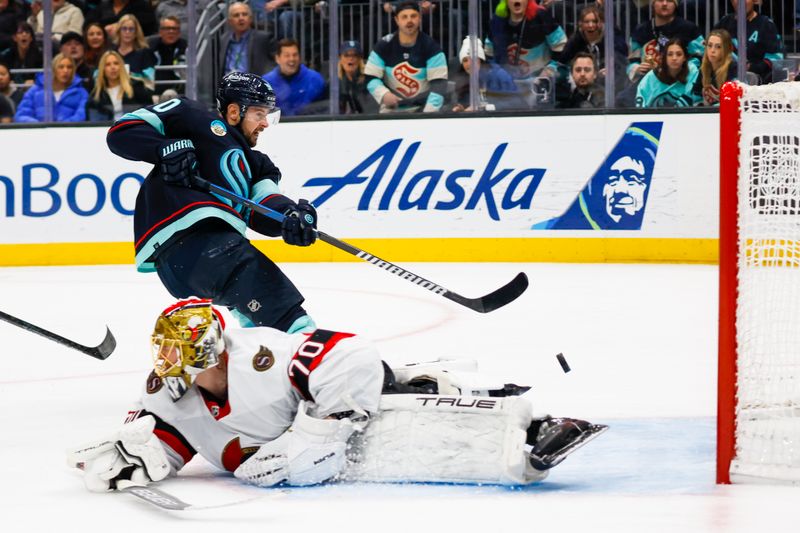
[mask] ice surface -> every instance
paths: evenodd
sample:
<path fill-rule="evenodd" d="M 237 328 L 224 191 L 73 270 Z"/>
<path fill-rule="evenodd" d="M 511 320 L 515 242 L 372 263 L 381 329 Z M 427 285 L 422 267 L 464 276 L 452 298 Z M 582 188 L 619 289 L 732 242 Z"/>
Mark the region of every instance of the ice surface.
<path fill-rule="evenodd" d="M 403 266 L 465 296 L 477 296 L 497 288 L 522 269 L 531 279 L 531 288 L 515 303 L 487 315 L 477 314 L 364 263 L 282 265 L 307 297 L 307 307 L 321 327 L 357 332 L 374 339 L 390 364 L 445 357 L 474 357 L 486 371 L 513 382 L 532 385 L 537 410 L 609 424 L 612 429 L 571 456 L 542 483 L 522 489 L 444 485 L 344 485 L 291 489 L 287 495 L 250 487 L 200 461 L 190 464 L 180 476 L 158 486 L 191 504 L 206 505 L 236 501 L 264 494 L 264 499 L 223 509 L 167 514 L 124 494 L 89 494 L 84 488 L 79 473 L 66 468 L 64 450 L 101 436 L 121 423 L 149 370 L 148 334 L 158 312 L 172 301 L 154 275 L 136 274 L 132 266 L 1 268 L 2 310 L 85 344 L 99 344 L 107 323 L 118 339 L 118 349 L 107 361 L 98 361 L 0 321 L 4 352 L 0 383 L 0 531 L 146 531 L 158 526 L 166 531 L 219 532 L 271 531 L 470 532 L 758 532 L 798 531 L 793 503 L 800 500 L 800 487 L 714 486 L 716 330 L 716 268 L 707 266 L 651 265 L 473 264 L 411 264 Z M 555 356 L 562 351 L 573 371 L 564 374 Z"/>

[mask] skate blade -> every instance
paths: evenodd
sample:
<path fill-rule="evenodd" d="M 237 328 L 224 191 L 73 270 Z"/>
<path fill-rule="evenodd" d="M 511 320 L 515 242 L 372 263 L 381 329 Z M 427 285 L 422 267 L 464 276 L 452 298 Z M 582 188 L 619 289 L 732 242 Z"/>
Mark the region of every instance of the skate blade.
<path fill-rule="evenodd" d="M 572 453 L 600 435 L 608 429 L 608 425 L 598 424 L 593 424 L 578 437 L 555 453 L 540 457 L 530 454 L 531 462 L 534 467 L 540 470 L 544 470 L 549 469 L 559 464 L 568 456 Z M 533 447 L 530 447 L 529 453 Z"/>

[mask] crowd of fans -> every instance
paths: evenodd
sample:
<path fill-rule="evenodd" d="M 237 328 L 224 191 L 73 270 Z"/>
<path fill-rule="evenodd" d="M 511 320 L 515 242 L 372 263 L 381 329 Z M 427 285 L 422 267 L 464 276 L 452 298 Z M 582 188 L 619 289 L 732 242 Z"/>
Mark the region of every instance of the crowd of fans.
<path fill-rule="evenodd" d="M 746 0 L 747 58 L 738 59 L 736 0 L 732 0 L 707 36 L 694 22 L 680 17 L 679 0 L 652 0 L 648 7 L 626 1 L 622 7 L 637 11 L 640 23 L 631 27 L 629 38 L 615 26 L 613 41 L 613 98 L 607 98 L 605 78 L 609 73 L 605 52 L 606 25 L 602 0 L 570 3 L 570 9 L 552 9 L 553 0 L 502 0 L 490 4 L 481 0 L 484 35 L 456 41 L 453 24 L 464 26 L 465 11 L 452 2 L 411 1 L 381 2 L 379 16 L 391 17 L 394 26 L 373 44 L 348 39 L 338 47 L 338 109 L 340 113 L 422 113 L 535 108 L 599 108 L 611 101 L 622 107 L 681 107 L 718 105 L 720 86 L 737 77 L 738 61 L 746 61 L 747 83 L 772 83 L 774 64 L 784 58 L 784 47 L 778 26 L 760 10 L 756 0 Z M 186 53 L 187 0 L 52 0 L 52 92 L 45 90 L 43 71 L 44 12 L 40 0 L 0 0 L 0 122 L 42 122 L 47 98 L 56 122 L 110 121 L 135 108 L 182 94 Z M 331 90 L 324 57 L 301 55 L 310 30 L 299 12 L 304 7 L 323 20 L 328 5 L 323 1 L 260 1 L 227 3 L 227 20 L 215 65 L 220 75 L 233 71 L 256 72 L 272 84 L 284 116 L 328 113 Z M 349 16 L 342 26 L 342 33 L 364 35 L 352 21 L 367 25 L 368 19 Z M 434 25 L 427 23 L 437 10 L 451 9 L 433 36 L 425 32 Z M 444 50 L 454 43 L 457 54 L 447 58 Z M 214 0 L 197 0 L 200 10 Z M 478 91 L 469 90 L 476 79 Z"/>

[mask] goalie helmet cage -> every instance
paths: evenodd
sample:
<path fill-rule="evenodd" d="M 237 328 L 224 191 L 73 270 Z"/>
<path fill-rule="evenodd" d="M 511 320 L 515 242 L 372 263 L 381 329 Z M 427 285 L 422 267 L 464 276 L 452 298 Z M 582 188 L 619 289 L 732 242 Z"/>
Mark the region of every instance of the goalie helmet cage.
<path fill-rule="evenodd" d="M 756 87 L 728 82 L 722 89 L 720 103 L 720 223 L 717 482 L 779 482 L 800 483 L 800 83 L 781 83 Z"/>

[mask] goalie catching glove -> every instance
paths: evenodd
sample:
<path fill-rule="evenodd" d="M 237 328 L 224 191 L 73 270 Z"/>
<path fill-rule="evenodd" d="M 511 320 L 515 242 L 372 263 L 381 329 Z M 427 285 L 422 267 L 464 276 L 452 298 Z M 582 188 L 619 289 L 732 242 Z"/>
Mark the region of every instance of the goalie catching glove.
<path fill-rule="evenodd" d="M 234 472 L 235 477 L 248 483 L 262 487 L 270 487 L 286 481 L 289 485 L 301 486 L 321 483 L 336 477 L 346 465 L 346 451 L 348 438 L 359 428 L 349 419 L 317 419 L 306 414 L 307 402 L 302 402 L 292 426 L 278 438 L 261 446 L 259 451 L 239 466 Z"/>
<path fill-rule="evenodd" d="M 127 424 L 107 439 L 79 448 L 68 453 L 68 465 L 84 470 L 84 481 L 87 489 L 93 492 L 104 492 L 117 489 L 117 481 L 126 480 L 139 485 L 146 485 L 150 482 L 162 480 L 170 474 L 170 467 L 165 451 L 158 438 L 153 432 L 156 420 L 151 416 L 145 416 Z"/>

